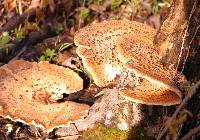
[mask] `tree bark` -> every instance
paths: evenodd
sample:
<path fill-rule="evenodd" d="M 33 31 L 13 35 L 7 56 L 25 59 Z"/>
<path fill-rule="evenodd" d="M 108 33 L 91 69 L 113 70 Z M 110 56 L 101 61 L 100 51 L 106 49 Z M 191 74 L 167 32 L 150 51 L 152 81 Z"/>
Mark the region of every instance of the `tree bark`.
<path fill-rule="evenodd" d="M 177 69 L 185 74 L 188 80 L 195 83 L 200 80 L 200 49 L 199 45 L 200 45 L 199 39 L 200 35 L 200 0 L 174 0 L 174 3 L 167 18 L 163 23 L 157 35 L 154 40 L 154 44 L 162 59 L 163 65 L 174 64 Z M 199 96 L 200 90 L 199 88 L 193 96 L 187 103 L 185 107 L 187 111 L 188 109 L 193 115 L 193 117 L 186 121 L 182 126 L 179 137 L 183 137 L 190 129 L 196 128 L 199 123 L 198 115 L 200 108 Z M 161 134 L 157 139 L 161 139 Z M 194 139 L 198 137 L 193 136 Z M 165 133 L 163 131 L 162 135 Z M 190 55 L 189 53 L 190 50 Z"/>
<path fill-rule="evenodd" d="M 164 65 L 169 64 L 179 65 L 184 59 L 187 55 L 187 51 L 190 43 L 191 38 L 189 28 L 191 22 L 192 16 L 197 5 L 197 0 L 174 0 L 174 2 L 172 6 L 169 14 L 167 18 L 163 23 L 157 35 L 154 40 L 154 44 L 162 59 L 162 61 Z M 195 25 L 193 26 L 198 26 L 196 25 Z"/>

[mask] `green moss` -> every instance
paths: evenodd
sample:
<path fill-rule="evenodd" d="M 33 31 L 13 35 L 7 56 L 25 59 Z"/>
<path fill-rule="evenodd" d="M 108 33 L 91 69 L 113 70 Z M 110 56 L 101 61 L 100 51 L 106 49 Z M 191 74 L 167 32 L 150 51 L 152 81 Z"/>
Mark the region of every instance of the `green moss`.
<path fill-rule="evenodd" d="M 2 47 L 9 43 L 10 41 L 9 33 L 7 32 L 3 32 L 0 36 L 0 47 Z"/>
<path fill-rule="evenodd" d="M 118 129 L 112 128 L 107 127 L 103 125 L 100 125 L 95 128 L 91 130 L 84 131 L 83 134 L 83 139 L 86 140 L 154 140 L 154 138 L 147 135 L 147 133 L 145 129 L 140 125 L 135 127 L 130 131 L 123 131 Z"/>
<path fill-rule="evenodd" d="M 122 131 L 117 129 L 111 128 L 109 128 L 103 125 L 100 125 L 94 129 L 86 131 L 83 132 L 83 139 L 86 140 L 126 140 L 128 139 L 128 135 L 129 135 L 128 131 Z"/>
<path fill-rule="evenodd" d="M 81 12 L 81 16 L 80 14 L 82 20 L 87 20 L 88 16 L 89 16 L 90 10 L 89 9 L 84 7 L 85 8 L 82 8 L 80 12 Z"/>
<path fill-rule="evenodd" d="M 123 0 L 112 0 L 111 7 L 111 9 L 116 9 L 117 8 L 122 4 Z"/>

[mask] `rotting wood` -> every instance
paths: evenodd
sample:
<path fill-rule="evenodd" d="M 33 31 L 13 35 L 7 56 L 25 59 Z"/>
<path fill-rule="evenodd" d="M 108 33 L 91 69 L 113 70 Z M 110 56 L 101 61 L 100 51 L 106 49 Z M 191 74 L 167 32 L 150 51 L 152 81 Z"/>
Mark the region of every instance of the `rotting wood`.
<path fill-rule="evenodd" d="M 154 40 L 154 46 L 155 44 L 157 50 L 161 56 L 163 64 L 167 65 L 168 64 L 173 64 L 176 66 L 184 59 L 187 54 L 186 48 L 187 49 L 188 47 L 190 38 L 191 38 L 188 33 L 190 22 L 192 16 L 195 8 L 197 4 L 197 0 L 174 0 L 174 3 L 169 14 L 169 15 L 162 25 L 157 35 Z"/>
<path fill-rule="evenodd" d="M 166 65 L 170 64 L 174 64 L 177 70 L 180 68 L 179 70 L 182 72 L 184 68 L 185 63 L 188 57 L 189 50 L 193 40 L 199 28 L 199 24 L 200 22 L 196 19 L 200 16 L 196 14 L 200 12 L 198 12 L 196 7 L 198 6 L 198 0 L 175 0 L 174 3 L 173 7 L 171 9 L 169 16 L 162 25 L 160 30 L 156 37 L 155 36 L 154 44 L 162 57 L 162 62 Z M 183 100 L 173 115 L 167 123 L 167 124 L 158 136 L 156 140 L 160 140 L 172 124 L 172 122 L 182 108 L 184 106 L 185 106 L 188 101 L 196 92 L 197 87 L 199 86 L 199 82 L 198 82 L 193 86 L 191 86 L 190 90 L 189 90 L 187 95 Z"/>

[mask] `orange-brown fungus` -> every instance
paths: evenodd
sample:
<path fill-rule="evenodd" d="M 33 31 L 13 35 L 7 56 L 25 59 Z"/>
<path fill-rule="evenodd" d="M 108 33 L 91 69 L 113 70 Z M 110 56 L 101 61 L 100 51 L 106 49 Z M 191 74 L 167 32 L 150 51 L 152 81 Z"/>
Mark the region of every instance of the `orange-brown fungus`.
<path fill-rule="evenodd" d="M 152 41 L 144 37 L 141 37 L 133 35 L 128 35 L 130 36 L 123 36 L 123 38 L 118 39 L 117 45 L 117 49 L 119 58 L 122 62 L 126 63 L 125 66 L 128 70 L 133 71 L 138 77 L 142 77 L 144 80 L 148 80 L 148 82 L 143 83 L 142 82 L 140 86 L 137 86 L 132 92 L 130 89 L 126 90 L 123 90 L 123 95 L 126 96 L 131 97 L 134 99 L 133 100 L 147 104 L 164 105 L 170 105 L 180 103 L 181 99 L 181 93 L 177 87 L 176 86 L 172 78 L 175 72 L 175 69 L 171 68 L 167 68 L 162 65 L 160 61 L 158 53 L 156 52 L 152 46 Z"/>
<path fill-rule="evenodd" d="M 148 80 L 144 79 L 143 80 L 138 86 L 136 86 L 133 91 L 133 89 L 122 89 L 120 90 L 120 94 L 127 99 L 135 102 L 150 105 L 162 105 L 166 106 L 170 105 L 179 104 L 181 101 L 180 95 L 174 92 L 168 88 L 165 87 L 155 83 L 149 82 Z"/>
<path fill-rule="evenodd" d="M 126 63 L 126 68 L 130 69 L 134 69 L 137 73 L 139 73 L 144 77 L 148 79 L 154 79 L 155 81 L 159 81 L 165 85 L 171 85 L 171 88 L 176 88 L 172 79 L 174 74 L 175 74 L 175 69 L 171 68 L 165 67 L 161 64 L 159 57 L 159 55 L 152 46 L 152 42 L 148 43 L 143 40 L 146 38 L 139 38 L 135 36 L 129 35 L 130 36 L 125 36 L 117 41 L 117 49 L 119 58 L 121 61 Z"/>
<path fill-rule="evenodd" d="M 106 21 L 88 26 L 82 29 L 75 34 L 74 42 L 78 46 L 77 51 L 78 55 L 82 58 L 83 63 L 85 67 L 92 76 L 94 81 L 97 85 L 102 87 L 107 85 L 115 79 L 116 75 L 120 75 L 124 69 L 134 73 L 136 77 L 141 78 L 147 82 L 142 82 L 138 85 L 130 84 L 136 87 L 127 88 L 126 86 L 121 85 L 118 87 L 126 87 L 119 89 L 121 94 L 134 101 L 141 103 L 159 105 L 171 105 L 175 104 L 180 103 L 181 99 L 181 93 L 177 87 L 173 80 L 173 76 L 175 73 L 175 69 L 163 66 L 160 60 L 160 57 L 158 53 L 155 49 L 153 44 L 153 40 L 156 33 L 154 29 L 144 24 L 132 21 L 124 20 L 113 20 L 109 21 Z"/>
<path fill-rule="evenodd" d="M 89 106 L 87 105 L 68 101 L 59 103 L 55 100 L 59 99 L 61 94 L 66 93 L 68 94 L 74 92 L 81 90 L 83 86 L 83 81 L 78 75 L 78 74 L 69 69 L 64 68 L 56 65 L 50 64 L 46 62 L 34 63 L 36 62 L 29 62 L 22 60 L 18 60 L 10 63 L 1 67 L 0 68 L 0 116 L 6 117 L 6 116 L 10 117 L 14 120 L 18 120 L 17 119 L 25 121 L 26 123 L 30 123 L 34 122 L 38 124 L 42 125 L 48 130 L 58 126 L 67 124 L 71 121 L 76 121 L 81 119 L 88 114 L 87 113 Z"/>
<path fill-rule="evenodd" d="M 143 36 L 151 40 L 153 39 L 156 33 L 154 29 L 144 24 L 132 21 L 124 20 L 112 20 L 110 21 L 105 21 L 88 26 L 81 29 L 75 34 L 74 41 L 77 46 L 78 46 L 77 51 L 78 55 L 82 58 L 83 63 L 85 67 L 92 76 L 94 80 L 94 81 L 97 85 L 102 87 L 107 85 L 111 82 L 112 82 L 118 73 L 119 75 L 122 67 L 121 63 L 117 57 L 116 45 L 117 41 L 121 36 L 126 35 L 132 34 L 139 35 Z"/>

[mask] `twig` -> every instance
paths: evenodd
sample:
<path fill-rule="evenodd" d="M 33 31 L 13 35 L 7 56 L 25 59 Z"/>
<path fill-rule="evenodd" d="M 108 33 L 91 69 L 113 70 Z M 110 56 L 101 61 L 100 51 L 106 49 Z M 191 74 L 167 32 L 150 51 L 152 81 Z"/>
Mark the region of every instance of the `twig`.
<path fill-rule="evenodd" d="M 187 140 L 198 132 L 200 131 L 200 124 L 199 126 L 192 129 L 184 136 L 179 140 Z"/>
<path fill-rule="evenodd" d="M 20 55 L 24 53 L 26 50 L 26 46 L 24 46 L 17 55 L 10 60 L 11 61 L 13 61 L 19 59 Z"/>
<path fill-rule="evenodd" d="M 171 126 L 172 122 L 175 118 L 182 108 L 191 97 L 195 94 L 197 89 L 200 85 L 200 79 L 196 84 L 191 86 L 189 90 L 187 95 L 186 96 L 183 100 L 182 102 L 178 107 L 172 116 L 168 121 L 166 125 L 162 131 L 160 131 L 162 132 L 158 134 L 157 140 L 161 140 L 162 137 L 166 132 L 169 128 Z"/>

